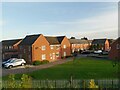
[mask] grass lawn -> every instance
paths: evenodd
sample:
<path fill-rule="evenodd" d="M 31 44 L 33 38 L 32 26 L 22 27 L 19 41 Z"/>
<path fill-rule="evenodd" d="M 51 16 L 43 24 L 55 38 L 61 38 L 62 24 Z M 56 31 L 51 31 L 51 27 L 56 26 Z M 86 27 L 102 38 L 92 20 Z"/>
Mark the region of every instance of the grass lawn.
<path fill-rule="evenodd" d="M 90 58 L 86 57 L 86 58 L 75 59 L 74 61 L 71 61 L 64 64 L 54 66 L 54 67 L 49 68 L 35 71 L 31 73 L 26 73 L 28 74 L 34 79 L 36 80 L 41 79 L 52 79 L 50 80 L 58 79 L 56 80 L 61 79 L 70 79 L 71 74 L 73 77 L 73 79 L 117 79 L 117 77 L 118 65 L 114 67 L 113 68 L 112 61 L 108 60 L 104 60 L 100 59 Z M 20 79 L 21 75 L 22 74 L 16 74 L 16 79 Z M 5 79 L 9 76 L 5 76 L 5 77 L 2 78 Z"/>

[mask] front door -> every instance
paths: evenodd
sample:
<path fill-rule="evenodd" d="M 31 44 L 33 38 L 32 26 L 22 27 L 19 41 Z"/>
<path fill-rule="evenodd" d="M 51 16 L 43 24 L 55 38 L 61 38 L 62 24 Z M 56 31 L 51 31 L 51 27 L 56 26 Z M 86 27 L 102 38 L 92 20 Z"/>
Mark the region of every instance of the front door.
<path fill-rule="evenodd" d="M 55 53 L 53 53 L 52 58 L 54 61 L 55 59 Z"/>

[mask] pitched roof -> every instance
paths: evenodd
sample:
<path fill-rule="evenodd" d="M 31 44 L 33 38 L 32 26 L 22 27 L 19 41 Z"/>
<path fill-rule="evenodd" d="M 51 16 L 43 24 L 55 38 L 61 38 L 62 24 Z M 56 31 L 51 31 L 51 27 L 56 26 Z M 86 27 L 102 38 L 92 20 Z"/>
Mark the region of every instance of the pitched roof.
<path fill-rule="evenodd" d="M 56 37 L 49 36 L 45 36 L 46 40 L 48 41 L 50 45 L 61 44 L 65 36 L 54 36 Z"/>
<path fill-rule="evenodd" d="M 37 39 L 41 34 L 37 34 L 35 35 L 28 35 L 23 39 L 19 45 L 32 45 Z"/>
<path fill-rule="evenodd" d="M 69 42 L 72 44 L 88 44 L 89 43 L 88 40 L 75 39 L 69 39 Z"/>
<path fill-rule="evenodd" d="M 65 37 L 66 36 L 57 36 L 57 38 L 60 44 L 61 42 L 62 44 L 62 42 Z"/>
<path fill-rule="evenodd" d="M 12 40 L 4 40 L 2 41 L 2 45 L 5 45 L 3 46 L 7 45 L 12 46 L 21 40 L 23 39 L 14 39 Z"/>
<path fill-rule="evenodd" d="M 108 39 L 94 39 L 92 42 L 92 44 L 105 44 L 105 41 Z"/>
<path fill-rule="evenodd" d="M 45 36 L 46 40 L 48 41 L 50 45 L 60 44 L 57 38 L 55 37 Z"/>

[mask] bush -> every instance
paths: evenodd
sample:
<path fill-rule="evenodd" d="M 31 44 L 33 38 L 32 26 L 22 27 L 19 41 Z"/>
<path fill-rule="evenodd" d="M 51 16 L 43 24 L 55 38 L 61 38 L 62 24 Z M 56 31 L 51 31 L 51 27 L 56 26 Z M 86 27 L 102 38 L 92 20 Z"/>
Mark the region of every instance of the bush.
<path fill-rule="evenodd" d="M 38 65 L 50 63 L 49 62 L 48 60 L 38 61 L 39 60 L 35 61 L 34 60 L 33 65 Z"/>
<path fill-rule="evenodd" d="M 40 62 L 42 63 L 40 64 L 46 64 L 50 62 L 48 60 L 44 60 Z"/>
<path fill-rule="evenodd" d="M 39 60 L 35 61 L 34 60 L 33 65 L 40 65 L 41 63 L 41 61 L 37 61 Z"/>

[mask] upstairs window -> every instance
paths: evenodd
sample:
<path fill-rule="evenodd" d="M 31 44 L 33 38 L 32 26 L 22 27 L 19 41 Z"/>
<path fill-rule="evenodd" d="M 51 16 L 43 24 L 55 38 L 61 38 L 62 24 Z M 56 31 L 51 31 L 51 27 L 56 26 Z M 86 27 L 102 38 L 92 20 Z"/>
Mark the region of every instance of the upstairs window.
<path fill-rule="evenodd" d="M 66 45 L 64 45 L 63 47 L 65 50 L 66 46 Z"/>
<path fill-rule="evenodd" d="M 49 47 L 52 49 L 55 47 L 51 46 Z"/>
<path fill-rule="evenodd" d="M 8 49 L 8 46 L 5 46 L 5 49 Z"/>
<path fill-rule="evenodd" d="M 42 50 L 46 50 L 46 46 L 42 46 Z"/>
<path fill-rule="evenodd" d="M 12 49 L 14 47 L 10 46 L 9 45 L 9 49 Z"/>
<path fill-rule="evenodd" d="M 60 48 L 60 46 L 56 46 L 56 49 L 59 50 Z"/>

